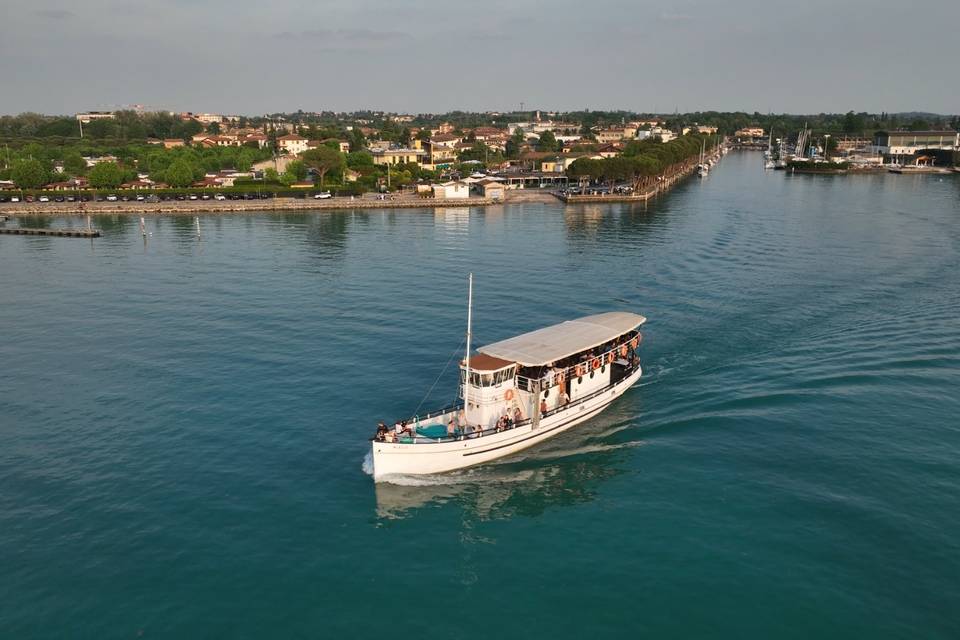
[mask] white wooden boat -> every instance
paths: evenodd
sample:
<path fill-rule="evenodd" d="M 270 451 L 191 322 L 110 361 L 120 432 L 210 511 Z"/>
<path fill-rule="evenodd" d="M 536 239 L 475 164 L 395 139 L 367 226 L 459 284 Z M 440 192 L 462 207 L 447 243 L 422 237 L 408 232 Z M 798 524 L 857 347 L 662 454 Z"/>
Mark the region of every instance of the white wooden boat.
<path fill-rule="evenodd" d="M 380 429 L 371 442 L 374 480 L 385 481 L 391 477 L 440 473 L 480 464 L 524 450 L 597 415 L 641 378 L 642 372 L 638 352 L 642 337 L 639 328 L 647 318 L 630 312 L 612 312 L 588 316 L 544 328 L 479 348 L 477 354 L 470 354 L 472 313 L 468 310 L 467 354 L 461 365 L 460 395 L 462 403 Z M 469 293 L 472 299 L 472 274 Z"/>

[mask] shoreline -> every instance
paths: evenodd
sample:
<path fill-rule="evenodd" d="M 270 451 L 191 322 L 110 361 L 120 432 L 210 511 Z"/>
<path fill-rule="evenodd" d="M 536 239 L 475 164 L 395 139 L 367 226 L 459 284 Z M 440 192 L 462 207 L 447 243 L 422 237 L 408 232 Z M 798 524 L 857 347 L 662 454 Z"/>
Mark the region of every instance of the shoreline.
<path fill-rule="evenodd" d="M 0 214 L 12 216 L 25 215 L 81 216 L 88 215 L 181 215 L 286 212 L 329 210 L 408 208 L 456 208 L 504 204 L 489 198 L 473 198 L 442 200 L 415 198 L 405 198 L 393 200 L 376 200 L 370 199 L 313 201 L 290 198 L 274 198 L 269 200 L 239 201 L 169 201 L 156 203 L 134 202 L 106 202 L 84 203 L 81 208 L 74 203 L 5 203 L 0 206 Z"/>
<path fill-rule="evenodd" d="M 316 200 L 293 198 L 273 198 L 265 200 L 240 200 L 166 201 L 153 203 L 132 201 L 79 203 L 38 202 L 28 203 L 0 203 L 0 215 L 11 217 L 22 216 L 151 215 L 183 215 L 287 212 L 330 211 L 364 209 L 427 209 L 475 207 L 557 201 L 567 204 L 594 203 L 644 203 L 659 195 L 667 193 L 678 183 L 695 173 L 698 160 L 683 162 L 661 181 L 636 194 L 628 195 L 561 195 L 553 191 L 534 189 L 508 190 L 505 200 L 481 197 L 471 197 L 446 200 L 411 196 L 383 200 L 358 198 L 353 200 L 342 199 Z"/>

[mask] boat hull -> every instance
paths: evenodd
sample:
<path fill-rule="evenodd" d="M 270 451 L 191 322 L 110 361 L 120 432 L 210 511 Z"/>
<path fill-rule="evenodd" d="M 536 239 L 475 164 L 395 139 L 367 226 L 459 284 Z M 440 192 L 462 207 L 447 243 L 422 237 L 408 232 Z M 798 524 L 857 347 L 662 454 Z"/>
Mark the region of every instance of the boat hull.
<path fill-rule="evenodd" d="M 452 471 L 480 464 L 504 457 L 533 446 L 565 431 L 597 415 L 638 381 L 642 374 L 640 366 L 629 376 L 591 396 L 541 418 L 539 425 L 535 428 L 528 424 L 498 433 L 489 431 L 481 437 L 474 438 L 466 437 L 461 440 L 407 443 L 372 442 L 372 455 L 375 481 L 389 481 L 391 476 L 425 475 Z"/>

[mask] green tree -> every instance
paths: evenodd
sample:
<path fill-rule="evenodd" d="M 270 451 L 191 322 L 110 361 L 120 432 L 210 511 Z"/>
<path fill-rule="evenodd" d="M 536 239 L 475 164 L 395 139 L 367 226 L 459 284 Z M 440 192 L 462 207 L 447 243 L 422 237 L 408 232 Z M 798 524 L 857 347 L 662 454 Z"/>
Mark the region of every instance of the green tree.
<path fill-rule="evenodd" d="M 86 162 L 79 151 L 73 150 L 65 152 L 63 163 L 65 172 L 66 172 L 73 176 L 83 175 L 87 170 L 87 166 Z"/>
<path fill-rule="evenodd" d="M 217 122 L 211 122 L 206 129 L 207 133 L 216 134 L 221 134 L 221 125 Z"/>
<path fill-rule="evenodd" d="M 308 167 L 315 169 L 320 176 L 320 184 L 322 185 L 326 174 L 331 171 L 341 171 L 345 166 L 343 154 L 330 148 L 321 146 L 314 149 L 309 149 L 302 154 L 303 163 Z"/>
<path fill-rule="evenodd" d="M 194 167 L 190 161 L 185 158 L 178 158 L 169 165 L 164 173 L 164 181 L 172 187 L 189 187 L 194 181 Z"/>
<path fill-rule="evenodd" d="M 558 144 L 555 136 L 552 131 L 545 131 L 540 136 L 538 144 L 538 151 L 551 152 L 558 150 Z"/>
<path fill-rule="evenodd" d="M 235 167 L 238 171 L 245 172 L 250 171 L 254 162 L 256 161 L 256 152 L 251 148 L 242 148 L 236 158 Z"/>
<path fill-rule="evenodd" d="M 294 177 L 294 181 L 304 181 L 307 175 L 307 165 L 301 160 L 295 160 L 287 164 L 286 172 Z"/>
<path fill-rule="evenodd" d="M 88 176 L 91 186 L 95 188 L 114 188 L 118 187 L 122 184 L 124 176 L 124 172 L 118 164 L 113 162 L 98 162 L 90 171 Z"/>
<path fill-rule="evenodd" d="M 521 147 L 522 147 L 525 141 L 523 129 L 518 127 L 506 144 L 506 157 L 513 159 L 515 159 L 519 157 Z"/>
<path fill-rule="evenodd" d="M 350 146 L 350 152 L 356 152 L 360 151 L 365 148 L 366 140 L 362 132 L 358 127 L 354 127 L 349 133 L 348 139 Z"/>
<path fill-rule="evenodd" d="M 11 178 L 17 186 L 23 189 L 33 189 L 41 187 L 49 181 L 49 174 L 43 163 L 39 160 L 31 158 L 13 161 L 11 171 Z"/>
<path fill-rule="evenodd" d="M 264 181 L 270 183 L 275 183 L 280 181 L 280 175 L 277 170 L 271 167 L 267 167 L 264 172 Z"/>

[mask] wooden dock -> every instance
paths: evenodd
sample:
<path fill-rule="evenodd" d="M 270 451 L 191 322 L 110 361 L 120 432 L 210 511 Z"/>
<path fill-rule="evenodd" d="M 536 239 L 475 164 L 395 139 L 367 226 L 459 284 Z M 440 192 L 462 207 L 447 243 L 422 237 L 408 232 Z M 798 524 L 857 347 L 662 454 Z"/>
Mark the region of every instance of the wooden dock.
<path fill-rule="evenodd" d="M 0 235 L 26 235 L 43 236 L 66 237 L 92 238 L 101 237 L 100 231 L 95 229 L 45 228 L 0 228 Z"/>

